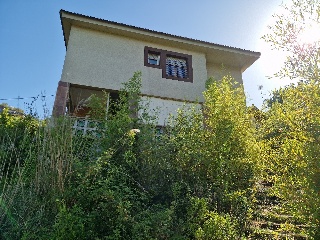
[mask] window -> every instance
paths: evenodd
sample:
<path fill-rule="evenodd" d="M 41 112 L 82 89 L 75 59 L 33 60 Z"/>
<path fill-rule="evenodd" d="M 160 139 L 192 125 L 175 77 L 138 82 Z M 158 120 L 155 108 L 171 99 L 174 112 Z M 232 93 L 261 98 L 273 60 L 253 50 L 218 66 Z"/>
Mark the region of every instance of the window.
<path fill-rule="evenodd" d="M 69 92 L 69 100 L 70 98 L 68 109 L 70 114 L 73 118 L 73 122 L 72 126 L 74 134 L 79 135 L 84 135 L 90 137 L 96 138 L 100 138 L 104 133 L 104 126 L 102 122 L 92 118 L 91 114 L 90 116 L 91 109 L 88 104 L 93 94 L 98 98 L 95 100 L 101 100 L 101 105 L 106 106 L 106 110 L 109 115 L 115 115 L 118 110 L 119 96 L 119 92 L 115 91 L 103 93 L 103 91 L 98 89 L 82 88 L 78 88 L 73 86 Z M 102 114 L 103 110 L 100 111 Z"/>
<path fill-rule="evenodd" d="M 101 133 L 102 125 L 100 122 L 86 118 L 80 118 L 76 117 L 78 118 L 74 118 L 74 123 L 72 129 L 73 127 L 73 133 L 77 135 L 84 135 L 94 137 L 101 137 Z"/>
<path fill-rule="evenodd" d="M 188 74 L 187 73 L 187 63 L 186 59 L 182 59 L 174 57 L 169 57 L 169 55 L 166 59 L 166 76 L 176 77 L 181 78 L 187 78 Z"/>
<path fill-rule="evenodd" d="M 164 78 L 187 82 L 193 82 L 192 60 L 192 56 L 190 55 L 179 53 L 148 47 L 145 47 L 145 66 L 150 67 L 162 69 L 162 77 Z"/>
<path fill-rule="evenodd" d="M 158 53 L 148 53 L 148 63 L 152 65 L 160 65 L 160 54 Z"/>

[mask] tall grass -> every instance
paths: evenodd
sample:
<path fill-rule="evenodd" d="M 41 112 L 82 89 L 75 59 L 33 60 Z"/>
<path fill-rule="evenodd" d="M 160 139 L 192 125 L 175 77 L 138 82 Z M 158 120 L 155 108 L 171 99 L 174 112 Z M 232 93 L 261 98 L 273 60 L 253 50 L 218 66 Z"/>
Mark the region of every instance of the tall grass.
<path fill-rule="evenodd" d="M 32 238 L 31 233 L 35 236 L 41 232 L 46 231 L 46 226 L 51 225 L 54 220 L 58 210 L 56 200 L 61 198 L 65 193 L 65 187 L 71 176 L 73 163 L 77 160 L 78 156 L 87 154 L 87 149 L 74 148 L 74 142 L 77 142 L 77 146 L 86 146 L 86 144 L 80 142 L 85 139 L 75 136 L 72 132 L 72 119 L 66 117 L 59 119 L 51 120 L 51 122 L 38 120 L 31 117 L 27 117 L 23 118 L 3 115 L 1 118 L 0 137 L 0 231 L 3 238 L 8 239 Z"/>

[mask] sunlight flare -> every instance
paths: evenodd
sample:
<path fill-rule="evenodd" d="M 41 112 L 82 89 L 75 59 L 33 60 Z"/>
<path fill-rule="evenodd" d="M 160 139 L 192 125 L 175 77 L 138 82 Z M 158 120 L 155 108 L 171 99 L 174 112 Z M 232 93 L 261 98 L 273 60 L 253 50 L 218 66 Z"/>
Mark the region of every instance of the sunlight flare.
<path fill-rule="evenodd" d="M 303 44 L 313 44 L 320 41 L 320 23 L 312 21 L 313 22 L 307 23 L 306 23 L 304 28 L 297 37 L 297 39 L 298 43 Z"/>

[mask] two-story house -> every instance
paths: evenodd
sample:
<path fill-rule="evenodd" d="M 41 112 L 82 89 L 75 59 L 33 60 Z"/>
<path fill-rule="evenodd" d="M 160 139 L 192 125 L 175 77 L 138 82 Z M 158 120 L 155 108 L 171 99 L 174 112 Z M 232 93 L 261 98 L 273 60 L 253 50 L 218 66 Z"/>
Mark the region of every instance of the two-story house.
<path fill-rule="evenodd" d="M 150 98 L 150 107 L 160 109 L 159 125 L 163 125 L 169 113 L 173 113 L 185 102 L 203 101 L 202 93 L 205 89 L 205 82 L 211 75 L 218 80 L 221 76 L 221 66 L 223 65 L 226 72 L 232 75 L 237 82 L 242 83 L 242 73 L 259 58 L 260 53 L 188 38 L 150 30 L 61 10 L 60 15 L 66 49 L 66 55 L 61 78 L 59 82 L 55 100 L 53 113 L 55 116 L 65 114 L 66 110 L 76 116 L 85 116 L 88 109 L 82 109 L 82 111 L 76 111 L 78 105 L 93 94 L 100 95 L 103 90 L 107 91 L 112 99 L 116 96 L 118 90 L 122 88 L 122 84 L 132 77 L 134 72 L 142 71 L 142 87 L 141 92 L 144 97 Z"/>

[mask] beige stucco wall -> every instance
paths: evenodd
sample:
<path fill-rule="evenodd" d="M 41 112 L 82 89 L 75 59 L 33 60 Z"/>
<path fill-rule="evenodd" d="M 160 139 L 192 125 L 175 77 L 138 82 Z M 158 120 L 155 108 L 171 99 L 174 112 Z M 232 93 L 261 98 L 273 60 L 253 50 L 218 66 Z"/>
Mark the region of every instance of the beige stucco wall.
<path fill-rule="evenodd" d="M 228 75 L 232 76 L 235 80 L 237 82 L 243 84 L 242 75 L 241 70 L 239 69 L 233 68 L 229 68 L 223 65 L 220 65 L 212 63 L 207 63 L 207 74 L 208 78 L 211 77 L 213 77 L 218 80 L 222 78 L 224 76 Z"/>
<path fill-rule="evenodd" d="M 121 83 L 125 82 L 132 76 L 135 71 L 142 71 L 142 93 L 147 95 L 193 101 L 199 97 L 204 89 L 204 82 L 207 77 L 205 59 L 205 55 L 193 52 L 183 51 L 183 53 L 189 54 L 193 56 L 194 83 L 190 83 L 161 78 L 161 70 L 144 66 L 144 47 L 147 46 L 179 52 L 182 52 L 181 50 L 163 46 L 155 45 L 147 42 L 143 42 L 117 36 L 75 27 L 72 27 L 61 81 L 84 85 L 109 89 L 118 90 L 122 87 Z"/>
<path fill-rule="evenodd" d="M 171 100 L 152 97 L 142 97 L 142 103 L 147 104 L 148 108 L 148 113 L 149 111 L 150 116 L 154 116 L 157 117 L 156 125 L 163 126 L 170 124 L 170 116 L 176 117 L 178 109 L 184 109 L 184 110 L 193 108 L 194 107 L 200 111 L 201 107 L 201 104 L 187 103 Z M 141 110 L 138 114 L 142 114 Z"/>
<path fill-rule="evenodd" d="M 220 67 L 210 64 L 207 70 L 206 58 L 204 53 L 156 44 L 147 41 L 140 41 L 123 37 L 118 35 L 113 35 L 93 30 L 72 26 L 70 34 L 64 66 L 62 74 L 61 81 L 82 85 L 103 88 L 107 89 L 118 90 L 122 87 L 121 83 L 125 82 L 132 76 L 135 71 L 142 71 L 142 94 L 169 99 L 195 101 L 203 101 L 202 93 L 205 89 L 205 82 L 208 76 L 219 74 Z M 193 73 L 193 83 L 185 82 L 162 78 L 162 70 L 144 66 L 144 47 L 146 46 L 192 55 Z M 237 78 L 241 79 L 241 72 L 239 77 L 236 72 Z"/>

